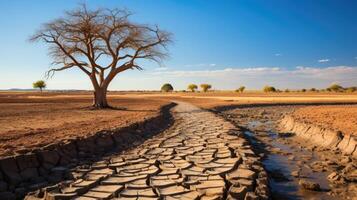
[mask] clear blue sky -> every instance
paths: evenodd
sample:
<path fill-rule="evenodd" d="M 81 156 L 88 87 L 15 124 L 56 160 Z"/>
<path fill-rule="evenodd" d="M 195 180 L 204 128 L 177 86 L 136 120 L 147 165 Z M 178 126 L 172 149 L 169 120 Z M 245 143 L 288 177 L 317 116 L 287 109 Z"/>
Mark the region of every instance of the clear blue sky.
<path fill-rule="evenodd" d="M 157 89 L 165 82 L 171 82 L 176 89 L 185 89 L 188 83 L 211 83 L 216 89 L 234 89 L 242 85 L 255 89 L 270 84 L 280 88 L 324 87 L 336 82 L 346 86 L 357 85 L 357 1 L 343 0 L 272 0 L 268 1 L 262 0 L 160 0 L 112 0 L 92 1 L 85 1 L 90 8 L 103 7 L 125 7 L 135 13 L 131 20 L 142 23 L 157 24 L 162 28 L 174 34 L 174 44 L 170 46 L 170 57 L 161 67 L 148 63 L 144 65 L 145 71 L 132 71 L 119 74 L 111 84 L 110 89 L 126 90 L 135 89 Z M 0 89 L 15 88 L 29 88 L 34 80 L 42 79 L 51 62 L 44 45 L 30 43 L 26 40 L 44 23 L 61 16 L 65 10 L 72 9 L 84 1 L 62 0 L 41 0 L 25 1 L 13 0 L 11 1 L 2 1 L 0 5 L 0 23 L 1 27 L 0 48 Z M 76 70 L 58 73 L 48 81 L 48 89 L 91 89 L 90 83 L 85 75 Z"/>

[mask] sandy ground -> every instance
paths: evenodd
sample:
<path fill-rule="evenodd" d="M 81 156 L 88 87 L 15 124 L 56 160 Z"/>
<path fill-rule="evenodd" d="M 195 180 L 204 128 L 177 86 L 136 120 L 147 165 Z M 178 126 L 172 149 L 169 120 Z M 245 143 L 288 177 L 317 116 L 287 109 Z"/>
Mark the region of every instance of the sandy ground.
<path fill-rule="evenodd" d="M 9 155 L 26 148 L 36 148 L 60 141 L 93 134 L 98 131 L 128 126 L 130 124 L 158 115 L 159 107 L 169 102 L 161 99 L 119 97 L 110 97 L 111 105 L 119 108 L 116 110 L 92 110 L 87 107 L 91 104 L 91 97 L 89 93 L 82 96 L 68 95 L 69 97 L 58 96 L 56 97 L 52 94 L 20 93 L 0 93 L 0 156 Z"/>
<path fill-rule="evenodd" d="M 357 106 L 350 106 L 344 105 L 346 106 L 316 106 L 299 108 L 292 113 L 292 117 L 293 117 L 298 121 L 306 122 L 312 124 L 318 125 L 324 127 L 335 130 L 338 130 L 346 134 L 350 134 L 357 135 Z"/>
<path fill-rule="evenodd" d="M 92 93 L 88 92 L 46 92 L 42 93 L 30 92 L 0 92 L 0 155 L 11 155 L 25 148 L 35 148 L 63 140 L 89 135 L 101 130 L 105 130 L 115 128 L 119 128 L 140 121 L 158 114 L 159 107 L 173 100 L 186 101 L 203 108 L 213 108 L 218 106 L 242 104 L 270 103 L 292 103 L 297 102 L 301 103 L 316 102 L 357 102 L 357 95 L 317 93 L 313 94 L 307 93 L 291 93 L 269 94 L 252 92 L 240 94 L 232 92 L 186 93 L 133 92 L 110 92 L 109 97 L 109 102 L 119 110 L 92 110 L 87 107 L 91 105 L 92 99 Z M 352 112 L 348 114 L 342 114 L 338 117 L 333 118 L 335 114 L 325 120 L 341 119 L 341 123 L 351 118 Z M 352 127 L 347 131 L 356 130 L 356 127 Z M 351 124 L 355 123 L 356 117 L 355 117 Z M 340 111 L 334 110 L 335 113 Z"/>

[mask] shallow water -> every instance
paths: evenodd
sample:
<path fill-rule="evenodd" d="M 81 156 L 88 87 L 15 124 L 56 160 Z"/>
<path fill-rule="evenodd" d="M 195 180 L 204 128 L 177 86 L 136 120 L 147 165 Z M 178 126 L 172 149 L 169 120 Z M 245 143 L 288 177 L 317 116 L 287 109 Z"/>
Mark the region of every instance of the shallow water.
<path fill-rule="evenodd" d="M 272 193 L 274 199 L 322 199 L 331 200 L 337 198 L 331 196 L 327 193 L 330 189 L 328 180 L 326 178 L 329 172 L 314 172 L 307 166 L 320 159 L 311 151 L 297 148 L 284 143 L 279 137 L 277 133 L 271 131 L 267 131 L 266 134 L 271 139 L 270 142 L 262 140 L 260 141 L 268 145 L 269 145 L 273 148 L 279 148 L 283 154 L 279 153 L 269 153 L 263 161 L 266 170 L 272 174 L 271 172 L 277 172 L 282 174 L 282 177 L 276 175 L 270 179 L 270 186 Z M 298 182 L 299 178 L 292 177 L 291 172 L 299 169 L 299 164 L 302 165 L 300 173 L 303 177 L 305 179 L 318 183 L 323 191 L 308 191 L 300 189 Z M 264 124 L 257 121 L 253 121 L 248 124 L 248 129 L 263 125 L 268 126 L 271 124 L 264 123 Z M 250 139 L 254 146 L 258 144 L 255 140 L 255 133 L 247 130 L 245 133 Z M 311 159 L 301 159 L 301 157 L 311 157 Z M 292 156 L 296 157 L 293 160 L 288 158 Z M 289 180 L 284 180 L 285 177 Z M 306 163 L 299 163 L 302 161 Z"/>

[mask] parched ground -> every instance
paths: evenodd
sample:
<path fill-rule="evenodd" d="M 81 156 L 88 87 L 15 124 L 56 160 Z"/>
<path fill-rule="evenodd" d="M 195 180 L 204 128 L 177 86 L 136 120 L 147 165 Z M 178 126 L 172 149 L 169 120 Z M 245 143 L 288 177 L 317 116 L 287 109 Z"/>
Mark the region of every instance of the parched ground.
<path fill-rule="evenodd" d="M 87 106 L 91 105 L 91 93 L 60 94 L 52 93 L 42 94 L 30 92 L 26 93 L 2 92 L 0 96 L 0 156 L 11 155 L 17 153 L 21 153 L 21 150 L 41 147 L 53 143 L 69 139 L 91 135 L 101 130 L 124 127 L 136 122 L 139 122 L 158 115 L 160 107 L 168 103 L 167 100 L 159 99 L 127 97 L 118 95 L 110 98 L 111 105 L 119 108 L 115 110 L 92 110 Z"/>
<path fill-rule="evenodd" d="M 109 100 L 112 105 L 118 108 L 117 110 L 92 110 L 88 108 L 92 102 L 92 93 L 77 91 L 75 92 L 46 92 L 42 93 L 34 92 L 0 92 L 0 157 L 17 153 L 21 153 L 23 149 L 36 148 L 52 143 L 69 139 L 91 135 L 101 130 L 124 127 L 136 122 L 158 115 L 159 107 L 173 100 L 178 100 L 188 102 L 205 109 L 211 109 L 218 106 L 252 104 L 300 103 L 339 102 L 357 102 L 357 94 L 319 93 L 275 93 L 247 92 L 242 94 L 233 92 L 214 92 L 202 93 L 180 92 L 167 93 L 153 92 L 110 92 L 109 96 Z"/>
<path fill-rule="evenodd" d="M 341 105 L 337 106 L 317 106 L 303 107 L 295 110 L 291 115 L 291 116 L 298 121 L 317 125 L 331 129 L 340 131 L 346 134 L 350 134 L 357 135 L 357 105 Z"/>

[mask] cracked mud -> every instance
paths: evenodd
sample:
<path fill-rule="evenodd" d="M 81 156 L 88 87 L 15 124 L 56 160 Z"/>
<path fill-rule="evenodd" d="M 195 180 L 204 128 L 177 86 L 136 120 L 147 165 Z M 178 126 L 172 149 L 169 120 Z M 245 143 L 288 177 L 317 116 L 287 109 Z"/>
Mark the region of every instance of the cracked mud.
<path fill-rule="evenodd" d="M 175 124 L 164 132 L 146 141 L 140 146 L 117 155 L 111 156 L 89 166 L 79 166 L 71 172 L 75 179 L 70 181 L 65 181 L 50 187 L 43 188 L 28 195 L 26 199 L 106 199 L 213 199 L 269 199 L 268 179 L 258 156 L 256 156 L 241 130 L 237 129 L 234 125 L 220 117 L 186 103 L 179 102 L 174 110 L 175 116 Z"/>

